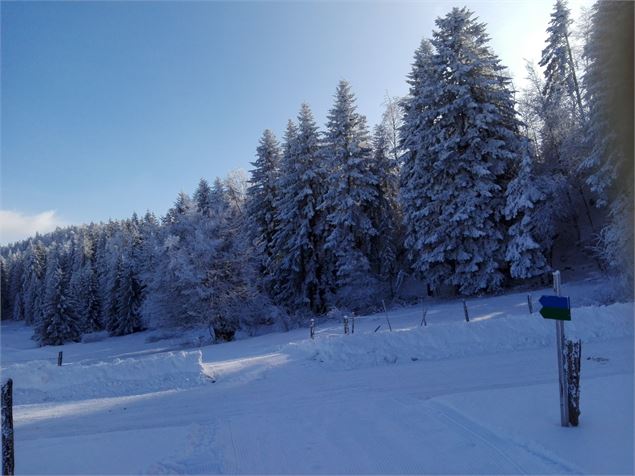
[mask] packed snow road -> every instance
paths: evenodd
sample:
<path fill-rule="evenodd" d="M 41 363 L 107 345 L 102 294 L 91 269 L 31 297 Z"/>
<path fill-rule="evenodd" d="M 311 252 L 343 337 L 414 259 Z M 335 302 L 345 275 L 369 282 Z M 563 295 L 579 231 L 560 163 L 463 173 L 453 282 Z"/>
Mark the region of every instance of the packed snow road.
<path fill-rule="evenodd" d="M 208 347 L 186 353 L 142 354 L 159 345 L 145 343 L 142 335 L 126 337 L 125 354 L 140 352 L 140 357 L 104 361 L 101 383 L 87 376 L 96 369 L 93 360 L 68 377 L 96 390 L 74 389 L 72 381 L 52 386 L 56 368 L 43 369 L 20 394 L 14 412 L 16 431 L 16 473 L 133 473 L 138 474 L 191 473 L 432 473 L 551 474 L 556 473 L 633 474 L 633 304 L 618 304 L 579 310 L 568 328 L 583 339 L 581 418 L 579 428 L 560 428 L 554 338 L 546 341 L 554 323 L 514 311 L 468 324 L 454 319 L 418 330 L 420 310 L 412 309 L 412 319 L 393 332 L 375 333 L 375 318 L 361 319 L 355 335 L 342 337 L 339 323 L 322 326 L 315 341 L 309 341 L 306 328 Z M 25 327 L 3 324 L 3 373 L 28 372 L 29 363 L 19 363 L 22 351 L 31 356 L 53 354 L 58 348 L 33 349 L 27 344 Z M 66 346 L 74 366 L 82 366 L 83 356 L 110 348 L 112 358 L 125 351 L 116 338 L 99 342 Z M 198 368 L 202 377 L 186 383 L 175 378 L 175 372 L 188 374 Z M 484 328 L 491 337 L 492 349 L 482 346 Z M 491 314 L 498 298 L 491 298 L 483 312 Z M 145 389 L 139 382 L 139 374 L 149 373 Z M 430 353 L 417 344 L 423 339 L 429 348 L 440 342 Z M 157 368 L 164 366 L 167 370 L 163 381 Z M 463 345 L 463 352 L 442 347 Z M 5 341 L 13 350 L 5 354 Z M 514 346 L 500 345 L 508 339 Z"/>

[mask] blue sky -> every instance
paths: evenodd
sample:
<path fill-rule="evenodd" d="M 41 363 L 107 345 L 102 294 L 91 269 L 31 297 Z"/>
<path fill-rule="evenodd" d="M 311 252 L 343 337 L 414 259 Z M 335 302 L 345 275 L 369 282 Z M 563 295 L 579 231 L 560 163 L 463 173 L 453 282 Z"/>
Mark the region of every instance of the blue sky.
<path fill-rule="evenodd" d="M 456 6 L 466 5 L 488 24 L 493 47 L 520 84 L 524 73 L 523 58 L 537 58 L 542 49 L 552 1 L 502 2 L 254 2 L 91 2 L 1 3 L 2 162 L 0 223 L 3 243 L 58 224 L 81 223 L 126 217 L 149 209 L 161 216 L 181 191 L 192 192 L 201 176 L 212 180 L 236 168 L 249 169 L 261 132 L 269 127 L 281 136 L 288 118 L 295 117 L 302 101 L 310 103 L 319 123 L 323 125 L 338 80 L 348 79 L 357 95 L 360 112 L 366 114 L 372 125 L 379 119 L 385 94 L 402 95 L 407 91 L 406 79 L 412 56 L 421 38 L 430 36 L 436 18 Z M 580 2 L 570 4 L 578 11 Z"/>

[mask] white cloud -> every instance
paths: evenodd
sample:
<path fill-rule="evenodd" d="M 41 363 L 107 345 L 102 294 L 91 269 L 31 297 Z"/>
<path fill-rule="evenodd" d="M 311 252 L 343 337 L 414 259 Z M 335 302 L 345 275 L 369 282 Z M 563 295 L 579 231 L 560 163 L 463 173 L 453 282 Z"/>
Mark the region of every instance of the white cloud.
<path fill-rule="evenodd" d="M 51 210 L 32 215 L 28 215 L 20 212 L 8 210 L 0 210 L 0 244 L 6 244 L 27 238 L 34 235 L 38 232 L 45 233 L 55 230 L 56 227 L 66 225 L 56 214 L 56 210 Z"/>

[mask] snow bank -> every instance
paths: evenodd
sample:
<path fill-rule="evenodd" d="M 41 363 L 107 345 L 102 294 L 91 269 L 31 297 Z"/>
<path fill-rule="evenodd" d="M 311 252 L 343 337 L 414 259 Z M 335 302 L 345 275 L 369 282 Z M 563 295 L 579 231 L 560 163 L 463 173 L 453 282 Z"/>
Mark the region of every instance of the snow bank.
<path fill-rule="evenodd" d="M 202 365 L 202 355 L 200 351 L 193 352 L 175 352 L 163 353 L 141 358 L 128 358 L 83 365 L 79 363 L 66 364 L 60 367 L 49 361 L 42 360 L 10 365 L 2 370 L 3 377 L 13 377 L 15 398 L 17 404 L 64 400 L 68 400 L 127 395 L 179 388 L 185 388 L 203 384 L 206 380 Z"/>
<path fill-rule="evenodd" d="M 320 336 L 314 341 L 309 339 L 285 346 L 284 350 L 303 358 L 312 359 L 337 368 L 355 368 L 421 360 L 436 360 L 543 347 L 554 345 L 555 333 L 554 321 L 543 319 L 537 312 L 532 315 L 514 315 L 503 318 L 478 320 L 470 322 L 438 324 L 426 327 L 389 332 L 328 336 Z M 586 342 L 633 336 L 633 303 L 621 303 L 608 306 L 575 308 L 572 312 L 572 321 L 565 324 L 567 338 L 579 338 Z"/>

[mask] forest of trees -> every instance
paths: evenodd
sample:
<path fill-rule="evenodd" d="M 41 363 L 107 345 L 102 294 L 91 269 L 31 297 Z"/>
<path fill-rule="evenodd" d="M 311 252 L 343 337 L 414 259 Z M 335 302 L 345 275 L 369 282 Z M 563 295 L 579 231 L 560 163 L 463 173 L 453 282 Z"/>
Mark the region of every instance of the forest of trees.
<path fill-rule="evenodd" d="M 632 80 L 633 6 L 630 2 L 599 2 L 574 25 L 565 1 L 557 0 L 547 27 L 548 37 L 538 65 L 528 64 L 528 87 L 516 92 L 505 68 L 490 47 L 485 25 L 470 10 L 455 8 L 437 21 L 435 31 L 415 51 L 405 98 L 387 98 L 383 119 L 372 129 L 357 108 L 355 96 L 346 80 L 337 85 L 325 128 L 320 130 L 308 105 L 302 104 L 296 120 L 289 120 L 281 144 L 270 129 L 262 134 L 249 180 L 237 172 L 210 184 L 202 178 L 193 194 L 180 193 L 171 209 L 159 220 L 151 213 L 124 220 L 64 228 L 1 248 L 2 319 L 21 320 L 34 327 L 34 337 L 42 346 L 80 340 L 82 334 L 106 329 L 112 335 L 123 335 L 149 328 L 209 325 L 218 339 L 231 339 L 235 332 L 272 324 L 293 325 L 306 316 L 326 313 L 333 309 L 368 310 L 396 297 L 404 277 L 410 276 L 420 281 L 423 293 L 472 295 L 493 292 L 523 281 L 543 279 L 554 264 L 554 248 L 575 248 L 606 273 L 619 277 L 626 293 L 633 291 L 633 84 Z"/>

